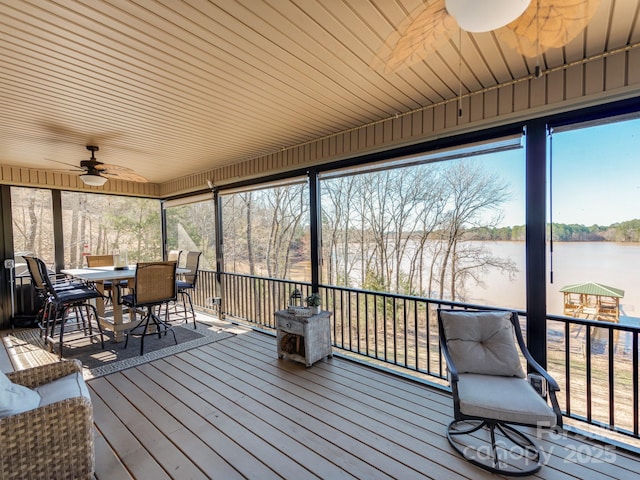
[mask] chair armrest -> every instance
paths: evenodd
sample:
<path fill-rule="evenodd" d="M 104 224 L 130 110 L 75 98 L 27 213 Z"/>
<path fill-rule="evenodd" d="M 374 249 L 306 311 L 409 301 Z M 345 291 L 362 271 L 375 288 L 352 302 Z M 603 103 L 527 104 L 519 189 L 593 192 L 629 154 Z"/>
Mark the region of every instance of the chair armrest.
<path fill-rule="evenodd" d="M 459 378 L 458 372 L 452 359 L 449 353 L 447 348 L 443 348 L 442 353 L 445 358 L 447 369 L 449 373 L 449 379 L 451 383 L 458 382 Z"/>
<path fill-rule="evenodd" d="M 8 373 L 7 376 L 13 382 L 30 388 L 34 388 L 38 386 L 73 373 L 82 371 L 82 364 L 77 360 L 62 360 L 62 361 Z"/>
<path fill-rule="evenodd" d="M 119 306 L 124 304 L 122 300 L 123 296 L 123 290 L 126 289 L 130 290 L 131 294 L 135 295 L 135 289 L 131 287 L 127 286 L 121 284 L 121 282 L 114 282 L 113 287 L 117 289 L 118 293 L 117 297 Z"/>
<path fill-rule="evenodd" d="M 535 372 L 544 377 L 547 382 L 550 391 L 559 391 L 560 389 L 558 384 L 554 378 L 533 358 L 527 348 L 521 349 L 529 365 Z"/>
<path fill-rule="evenodd" d="M 48 274 L 48 275 L 50 279 L 53 283 L 57 282 L 61 282 L 68 281 L 72 279 L 72 277 L 66 275 L 61 273 L 54 273 L 56 274 L 50 273 L 52 274 Z"/>
<path fill-rule="evenodd" d="M 524 343 L 519 337 L 518 339 L 522 352 L 531 368 L 545 379 L 547 383 L 549 399 L 553 410 L 556 415 L 556 421 L 557 427 L 562 428 L 563 426 L 563 422 L 562 413 L 557 399 L 556 392 L 560 392 L 560 388 L 556 380 L 536 361 L 528 350 L 524 345 Z"/>
<path fill-rule="evenodd" d="M 442 355 L 444 356 L 446 364 L 449 374 L 449 379 L 450 383 L 457 383 L 459 379 L 458 373 L 452 358 L 448 350 L 446 337 L 445 337 L 442 324 L 440 321 L 440 314 L 438 311 L 438 326 L 439 340 L 440 342 Z"/>
<path fill-rule="evenodd" d="M 0 419 L 0 441 L 2 445 L 2 454 L 0 458 L 0 478 L 5 479 L 40 478 L 91 478 L 94 470 L 94 444 L 92 406 L 90 400 L 85 397 L 76 397 Z"/>

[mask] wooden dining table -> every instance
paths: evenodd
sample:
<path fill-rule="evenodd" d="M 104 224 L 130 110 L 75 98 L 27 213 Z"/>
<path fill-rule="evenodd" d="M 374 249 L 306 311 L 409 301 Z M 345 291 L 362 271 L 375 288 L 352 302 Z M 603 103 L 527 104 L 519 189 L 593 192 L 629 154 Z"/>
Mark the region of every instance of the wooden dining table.
<path fill-rule="evenodd" d="M 122 281 L 128 281 L 131 287 L 133 286 L 136 270 L 135 266 L 130 266 L 126 269 L 117 269 L 114 267 L 98 267 L 74 269 L 62 269 L 61 273 L 81 281 L 94 283 L 97 291 L 103 295 L 96 300 L 96 307 L 101 325 L 105 328 L 114 332 L 114 341 L 119 342 L 124 339 L 123 331 L 132 327 L 128 323 L 133 320 L 133 312 L 129 312 L 129 318 L 125 321 L 123 306 L 120 302 L 120 289 L 115 286 Z M 105 304 L 106 299 L 104 286 L 107 281 L 112 282 L 113 286 L 112 293 L 112 298 L 113 316 L 104 315 L 106 311 Z"/>
<path fill-rule="evenodd" d="M 135 265 L 131 265 L 124 269 L 109 266 L 74 269 L 64 269 L 60 272 L 68 276 L 82 281 L 94 283 L 98 292 L 102 294 L 102 297 L 96 299 L 96 307 L 101 325 L 105 328 L 114 332 L 114 341 L 119 342 L 124 340 L 124 332 L 132 327 L 131 322 L 135 320 L 135 311 L 132 309 L 127 309 L 129 314 L 125 317 L 123 306 L 120 301 L 120 288 L 116 288 L 117 284 L 123 281 L 127 281 L 130 287 L 134 286 L 136 267 Z M 111 316 L 106 316 L 104 285 L 108 281 L 112 282 L 113 286 L 112 293 L 112 302 L 113 312 Z M 177 268 L 176 273 L 189 273 L 189 269 Z"/>

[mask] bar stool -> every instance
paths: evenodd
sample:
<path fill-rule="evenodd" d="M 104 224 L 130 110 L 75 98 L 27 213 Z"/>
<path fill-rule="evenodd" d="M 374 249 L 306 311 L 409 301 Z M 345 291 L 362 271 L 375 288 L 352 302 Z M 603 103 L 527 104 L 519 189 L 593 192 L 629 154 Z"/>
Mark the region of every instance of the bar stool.
<path fill-rule="evenodd" d="M 176 262 L 158 262 L 138 263 L 136 268 L 135 285 L 132 293 L 121 297 L 121 303 L 133 309 L 146 309 L 146 314 L 136 325 L 125 333 L 126 338 L 124 349 L 128 346 L 129 336 L 141 336 L 140 347 L 140 356 L 144 351 L 144 337 L 157 334 L 160 339 L 163 333 L 166 335 L 170 330 L 177 345 L 177 340 L 172 325 L 167 322 L 168 312 L 165 313 L 165 320 L 161 319 L 154 311 L 154 309 L 170 302 L 175 302 L 177 293 L 176 282 Z"/>
<path fill-rule="evenodd" d="M 193 319 L 193 323 L 194 329 L 197 328 L 196 321 L 196 317 L 190 292 L 195 289 L 198 275 L 199 261 L 201 256 L 201 252 L 195 252 L 189 251 L 187 255 L 185 268 L 190 272 L 182 274 L 182 279 L 177 280 L 177 290 L 182 304 L 179 310 L 176 303 L 173 314 L 184 314 L 184 319 L 185 323 L 188 323 L 189 319 Z"/>
<path fill-rule="evenodd" d="M 35 257 L 31 257 L 26 261 L 33 266 L 32 276 L 36 275 L 46 291 L 46 309 L 44 313 L 44 329 L 47 343 L 52 343 L 56 337 L 55 328 L 59 327 L 59 355 L 62 359 L 65 341 L 69 343 L 82 340 L 88 337 L 91 341 L 99 335 L 102 348 L 104 349 L 104 337 L 95 306 L 91 301 L 101 297 L 100 293 L 86 284 L 77 282 L 66 282 L 54 283 L 47 272 L 46 264 L 40 259 Z M 82 336 L 76 336 L 70 340 L 65 338 L 65 328 L 68 335 L 82 331 Z M 75 315 L 74 322 L 69 322 L 69 314 L 72 310 Z M 97 329 L 94 333 L 94 322 Z"/>

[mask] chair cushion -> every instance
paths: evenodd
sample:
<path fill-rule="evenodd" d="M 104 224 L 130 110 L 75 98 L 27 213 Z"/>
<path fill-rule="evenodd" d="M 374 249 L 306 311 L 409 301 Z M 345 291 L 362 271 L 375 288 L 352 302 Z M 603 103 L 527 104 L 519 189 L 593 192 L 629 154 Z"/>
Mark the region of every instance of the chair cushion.
<path fill-rule="evenodd" d="M 489 375 L 514 376 L 524 378 L 525 373 L 522 367 L 519 354 L 515 344 L 514 330 L 510 320 L 511 312 L 483 312 L 449 311 L 441 310 L 440 313 L 448 349 L 454 364 L 459 373 L 473 373 Z"/>
<path fill-rule="evenodd" d="M 194 284 L 193 283 L 181 280 L 176 281 L 177 289 L 181 290 L 188 289 L 192 289 L 194 288 Z"/>
<path fill-rule="evenodd" d="M 131 306 L 135 306 L 136 304 L 135 300 L 135 295 L 133 294 L 126 294 L 128 295 L 124 295 L 121 297 L 121 301 L 124 305 Z"/>
<path fill-rule="evenodd" d="M 41 399 L 40 400 L 39 406 L 44 406 L 68 399 L 83 396 L 90 400 L 90 395 L 87 387 L 81 372 L 76 372 L 57 379 L 53 381 L 39 386 L 34 389 Z"/>
<path fill-rule="evenodd" d="M 74 282 L 62 281 L 64 282 L 60 282 L 52 283 L 53 288 L 56 292 L 60 292 L 79 288 L 83 288 L 83 285 L 78 282 Z"/>
<path fill-rule="evenodd" d="M 57 302 L 61 304 L 71 304 L 76 303 L 95 298 L 100 297 L 100 294 L 95 290 L 91 288 L 86 287 L 82 288 L 77 288 L 57 293 Z"/>
<path fill-rule="evenodd" d="M 513 377 L 491 376 L 479 374 L 459 374 L 458 391 L 460 406 L 460 412 L 466 415 L 483 418 L 495 419 L 503 422 L 545 426 L 550 427 L 555 426 L 557 419 L 553 411 L 546 402 L 533 388 L 526 379 Z"/>
<path fill-rule="evenodd" d="M 38 407 L 40 403 L 40 395 L 35 391 L 24 386 L 12 382 L 4 373 L 0 372 L 0 418 L 21 413 Z"/>

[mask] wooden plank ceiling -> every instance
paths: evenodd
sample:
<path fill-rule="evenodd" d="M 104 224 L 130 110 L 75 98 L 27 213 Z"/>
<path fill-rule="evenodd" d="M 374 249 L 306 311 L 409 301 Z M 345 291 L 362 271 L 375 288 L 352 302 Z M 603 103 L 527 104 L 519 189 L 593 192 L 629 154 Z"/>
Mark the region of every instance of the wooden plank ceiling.
<path fill-rule="evenodd" d="M 0 164 L 51 170 L 66 169 L 89 158 L 88 143 L 101 147 L 95 156 L 102 162 L 128 167 L 155 184 L 258 156 L 456 97 L 460 93 L 474 92 L 534 73 L 537 60 L 521 56 L 495 33 L 454 33 L 442 47 L 412 67 L 387 74 L 370 66 L 384 41 L 410 13 L 424 7 L 423 0 L 83 0 L 0 0 Z M 633 0 L 601 0 L 591 24 L 565 47 L 547 50 L 538 61 L 544 70 L 640 42 L 640 2 Z M 429 5 L 445 0 L 427 0 Z"/>

